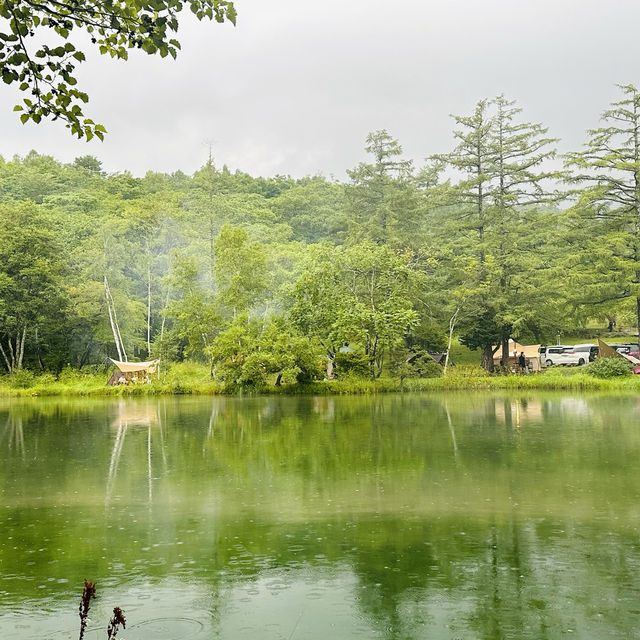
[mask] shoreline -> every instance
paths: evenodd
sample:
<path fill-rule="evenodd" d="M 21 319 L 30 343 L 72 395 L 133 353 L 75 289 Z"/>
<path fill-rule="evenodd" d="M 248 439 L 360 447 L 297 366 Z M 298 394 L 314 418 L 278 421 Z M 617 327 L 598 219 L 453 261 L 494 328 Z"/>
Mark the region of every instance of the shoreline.
<path fill-rule="evenodd" d="M 41 397 L 132 397 L 170 395 L 224 395 L 228 396 L 259 395 L 372 395 L 386 393 L 403 393 L 435 391 L 539 390 L 544 391 L 620 391 L 640 393 L 640 376 L 629 375 L 603 379 L 594 377 L 575 368 L 554 369 L 539 373 L 523 375 L 490 375 L 477 368 L 460 369 L 444 377 L 402 380 L 389 378 L 375 380 L 356 378 L 348 378 L 302 384 L 295 384 L 246 389 L 229 389 L 222 383 L 200 375 L 167 375 L 164 380 L 145 384 L 122 386 L 106 386 L 106 376 L 101 374 L 63 373 L 57 380 L 49 373 L 23 380 L 11 379 L 7 376 L 0 378 L 0 398 Z"/>

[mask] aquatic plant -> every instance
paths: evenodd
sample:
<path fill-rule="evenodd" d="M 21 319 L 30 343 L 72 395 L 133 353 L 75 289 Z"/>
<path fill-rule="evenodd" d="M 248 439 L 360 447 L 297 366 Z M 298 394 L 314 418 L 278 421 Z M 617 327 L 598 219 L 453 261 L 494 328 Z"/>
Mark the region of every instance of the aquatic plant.
<path fill-rule="evenodd" d="M 113 610 L 113 617 L 110 619 L 109 624 L 107 629 L 108 633 L 108 640 L 112 640 L 116 638 L 119 627 L 121 625 L 123 629 L 126 628 L 126 621 L 124 615 L 124 613 L 121 608 L 116 606 Z"/>
<path fill-rule="evenodd" d="M 83 640 L 84 634 L 86 629 L 91 600 L 96 598 L 96 583 L 85 580 L 81 600 L 79 605 L 80 627 L 80 631 L 79 640 Z M 109 622 L 107 629 L 108 640 L 112 640 L 116 638 L 120 626 L 126 629 L 126 621 L 124 613 L 120 607 L 116 606 L 113 610 L 113 615 Z"/>
<path fill-rule="evenodd" d="M 85 579 L 84 582 L 84 586 L 79 607 L 80 627 L 80 631 L 79 640 L 83 640 L 89 613 L 91 599 L 95 599 L 96 589 L 96 582 L 90 582 Z"/>

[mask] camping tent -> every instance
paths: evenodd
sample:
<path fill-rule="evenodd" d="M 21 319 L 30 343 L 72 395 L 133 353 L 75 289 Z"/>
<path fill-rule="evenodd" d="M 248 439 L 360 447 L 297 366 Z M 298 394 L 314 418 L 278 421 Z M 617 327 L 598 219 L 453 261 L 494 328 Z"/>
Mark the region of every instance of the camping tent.
<path fill-rule="evenodd" d="M 126 384 L 142 382 L 148 381 L 150 375 L 157 372 L 160 361 L 158 359 L 144 362 L 124 362 L 115 360 L 110 358 L 111 362 L 116 366 L 116 369 L 107 383 L 109 385 Z"/>
<path fill-rule="evenodd" d="M 534 371 L 539 371 L 541 367 L 539 353 L 540 344 L 532 345 L 523 345 L 509 339 L 509 367 L 513 368 L 517 367 L 520 353 L 524 352 L 527 367 Z M 502 348 L 500 345 L 494 353 L 493 358 L 495 366 L 499 366 L 502 359 Z M 514 358 L 514 351 L 518 353 Z"/>

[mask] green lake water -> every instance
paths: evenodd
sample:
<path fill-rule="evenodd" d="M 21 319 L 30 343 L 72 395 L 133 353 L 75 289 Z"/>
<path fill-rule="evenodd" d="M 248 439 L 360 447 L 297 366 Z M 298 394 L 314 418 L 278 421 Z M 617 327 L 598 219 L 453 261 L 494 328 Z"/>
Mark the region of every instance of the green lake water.
<path fill-rule="evenodd" d="M 13 639 L 76 639 L 79 627 L 77 609 L 84 578 L 98 582 L 86 639 L 106 638 L 106 625 L 115 604 L 124 609 L 128 627 L 118 635 L 129 640 L 264 640 L 582 638 L 640 638 L 640 397 L 588 394 L 447 394 L 363 397 L 168 398 L 133 400 L 44 399 L 0 401 L 0 637 Z"/>

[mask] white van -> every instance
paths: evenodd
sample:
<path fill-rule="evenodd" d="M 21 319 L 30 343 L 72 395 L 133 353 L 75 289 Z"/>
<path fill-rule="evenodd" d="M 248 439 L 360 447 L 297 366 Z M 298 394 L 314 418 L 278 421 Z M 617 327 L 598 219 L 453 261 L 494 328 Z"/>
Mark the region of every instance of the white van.
<path fill-rule="evenodd" d="M 569 347 L 563 345 L 547 346 L 543 357 L 545 358 L 544 363 L 546 366 L 550 366 L 558 364 L 564 364 L 562 356 L 563 350 Z"/>
<path fill-rule="evenodd" d="M 594 360 L 598 354 L 598 347 L 594 344 L 582 344 L 578 345 L 560 345 L 547 347 L 545 355 L 545 363 L 547 366 L 558 365 L 584 365 Z"/>

